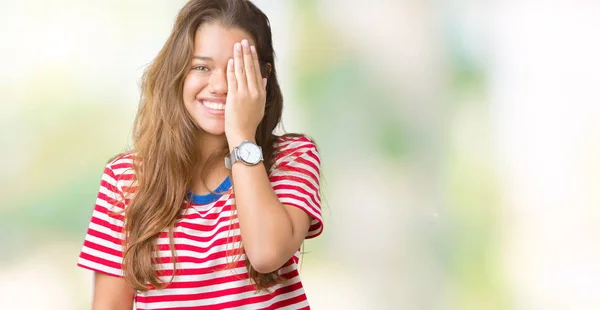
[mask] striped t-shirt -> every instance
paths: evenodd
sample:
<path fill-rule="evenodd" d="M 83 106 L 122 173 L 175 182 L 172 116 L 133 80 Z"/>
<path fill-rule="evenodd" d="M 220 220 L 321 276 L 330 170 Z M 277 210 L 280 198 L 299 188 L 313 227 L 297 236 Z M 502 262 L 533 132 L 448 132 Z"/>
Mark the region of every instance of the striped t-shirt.
<path fill-rule="evenodd" d="M 221 194 L 191 195 L 190 203 L 184 206 L 174 229 L 174 239 L 177 259 L 175 276 L 172 283 L 164 289 L 136 293 L 135 304 L 137 309 L 310 309 L 298 272 L 299 251 L 278 271 L 285 281 L 269 289 L 270 293 L 262 291 L 257 293 L 250 281 L 244 264 L 245 258 L 242 254 L 238 264 L 231 269 L 225 268 L 240 257 L 236 250 L 240 245 L 240 232 L 235 209 L 235 198 L 229 176 L 214 192 Z M 119 277 L 123 277 L 122 263 L 123 221 L 123 196 L 124 189 L 133 185 L 133 169 L 132 154 L 125 154 L 105 166 L 96 203 L 78 262 L 78 266 Z M 320 160 L 316 146 L 307 137 L 284 137 L 277 141 L 278 154 L 269 175 L 272 187 L 282 203 L 300 208 L 313 218 L 306 239 L 318 236 L 323 230 L 319 190 Z M 162 281 L 169 281 L 173 272 L 172 258 L 166 231 L 158 237 L 158 254 L 161 260 L 154 267 L 160 271 Z"/>

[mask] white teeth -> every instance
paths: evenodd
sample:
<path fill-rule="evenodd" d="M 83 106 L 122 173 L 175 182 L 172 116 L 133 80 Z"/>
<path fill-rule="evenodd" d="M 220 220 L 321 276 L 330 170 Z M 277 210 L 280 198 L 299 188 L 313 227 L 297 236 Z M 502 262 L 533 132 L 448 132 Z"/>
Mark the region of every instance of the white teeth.
<path fill-rule="evenodd" d="M 203 101 L 203 105 L 211 109 L 218 110 L 224 110 L 225 108 L 225 104 L 217 103 L 213 102 Z"/>

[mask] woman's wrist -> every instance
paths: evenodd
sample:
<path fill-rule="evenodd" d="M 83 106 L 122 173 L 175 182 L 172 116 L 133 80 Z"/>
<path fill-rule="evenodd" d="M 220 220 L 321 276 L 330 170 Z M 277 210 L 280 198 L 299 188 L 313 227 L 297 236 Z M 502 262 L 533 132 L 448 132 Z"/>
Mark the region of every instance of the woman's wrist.
<path fill-rule="evenodd" d="M 233 149 L 233 148 L 239 146 L 242 142 L 247 141 L 251 142 L 256 143 L 256 139 L 252 136 L 250 135 L 240 134 L 238 135 L 231 135 L 233 136 L 227 138 L 228 142 L 229 149 L 230 153 Z"/>

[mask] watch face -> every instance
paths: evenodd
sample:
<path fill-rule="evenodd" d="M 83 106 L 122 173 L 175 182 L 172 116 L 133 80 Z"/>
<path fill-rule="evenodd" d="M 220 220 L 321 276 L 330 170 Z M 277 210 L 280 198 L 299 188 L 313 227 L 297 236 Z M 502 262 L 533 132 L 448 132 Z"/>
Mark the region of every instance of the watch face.
<path fill-rule="evenodd" d="M 257 164 L 262 158 L 262 151 L 259 146 L 253 143 L 249 142 L 243 142 L 239 147 L 238 153 L 240 158 L 245 162 L 249 164 Z"/>

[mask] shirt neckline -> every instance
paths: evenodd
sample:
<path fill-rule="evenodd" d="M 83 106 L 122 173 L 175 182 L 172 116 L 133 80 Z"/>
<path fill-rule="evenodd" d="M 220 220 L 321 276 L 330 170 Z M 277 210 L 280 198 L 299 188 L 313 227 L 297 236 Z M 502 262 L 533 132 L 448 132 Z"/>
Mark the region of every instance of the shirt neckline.
<path fill-rule="evenodd" d="M 215 193 L 209 193 L 204 195 L 200 195 L 192 193 L 193 192 L 188 192 L 188 196 L 193 204 L 202 205 L 211 203 L 216 201 L 223 196 L 226 191 L 230 189 L 231 185 L 231 181 L 230 176 L 227 176 L 223 182 L 213 191 Z"/>

